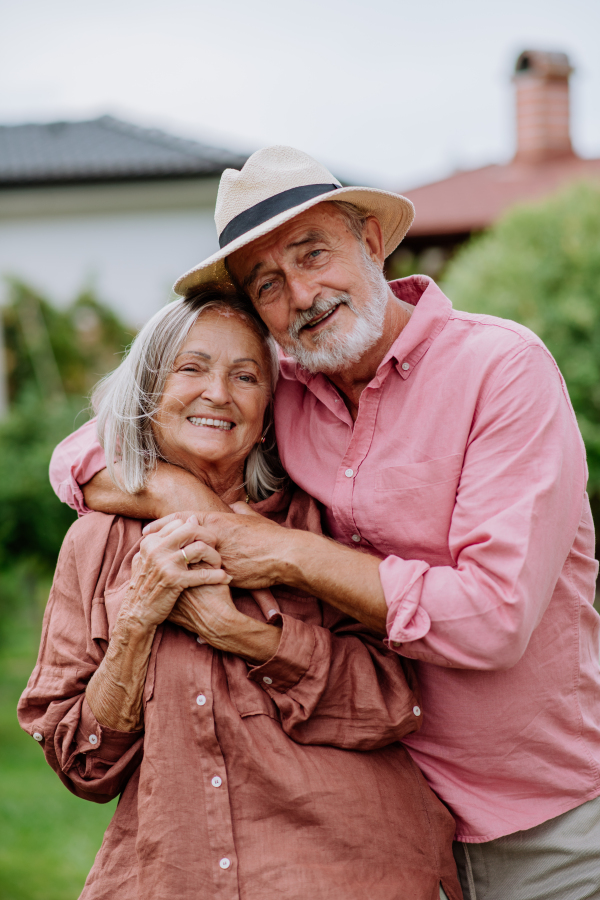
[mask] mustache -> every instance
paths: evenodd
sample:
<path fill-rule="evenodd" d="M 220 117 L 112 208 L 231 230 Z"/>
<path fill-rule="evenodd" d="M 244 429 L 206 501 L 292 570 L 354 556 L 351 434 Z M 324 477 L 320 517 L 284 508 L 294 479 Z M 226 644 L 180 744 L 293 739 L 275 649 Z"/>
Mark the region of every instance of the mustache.
<path fill-rule="evenodd" d="M 347 305 L 350 309 L 355 310 L 350 295 L 346 293 L 341 293 L 333 297 L 325 298 L 317 298 L 313 303 L 310 308 L 298 314 L 288 329 L 289 334 L 294 340 L 298 340 L 299 336 L 301 330 L 314 319 L 326 313 L 330 312 L 342 303 Z"/>

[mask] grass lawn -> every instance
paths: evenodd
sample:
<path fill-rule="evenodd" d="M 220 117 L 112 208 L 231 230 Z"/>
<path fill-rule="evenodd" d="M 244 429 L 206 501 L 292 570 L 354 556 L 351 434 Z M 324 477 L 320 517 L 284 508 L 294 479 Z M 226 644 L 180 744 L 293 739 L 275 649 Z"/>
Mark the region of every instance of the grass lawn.
<path fill-rule="evenodd" d="M 40 746 L 20 729 L 16 716 L 16 704 L 35 662 L 39 637 L 39 625 L 15 624 L 9 646 L 5 643 L 0 652 L 0 897 L 4 900 L 77 900 L 116 805 L 116 801 L 106 805 L 95 804 L 77 798 L 68 791 L 46 763 Z"/>

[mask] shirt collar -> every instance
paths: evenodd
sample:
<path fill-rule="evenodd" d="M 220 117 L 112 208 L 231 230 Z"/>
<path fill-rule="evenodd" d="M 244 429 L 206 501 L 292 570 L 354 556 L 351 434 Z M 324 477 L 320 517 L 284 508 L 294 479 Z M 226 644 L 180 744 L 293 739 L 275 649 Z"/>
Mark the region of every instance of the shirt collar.
<path fill-rule="evenodd" d="M 391 358 L 398 372 L 403 379 L 407 379 L 446 324 L 452 311 L 452 303 L 430 277 L 422 275 L 415 275 L 388 283 L 395 296 L 415 307 L 410 320 L 387 353 L 378 369 L 378 374 L 384 367 Z"/>
<path fill-rule="evenodd" d="M 390 367 L 390 359 L 404 381 L 410 377 L 411 373 L 437 336 L 441 332 L 449 318 L 452 310 L 452 304 L 432 279 L 424 275 L 414 275 L 388 283 L 395 296 L 415 307 L 409 321 L 380 364 L 375 377 L 371 383 L 373 387 L 385 379 Z M 333 384 L 322 373 L 312 374 L 290 359 L 284 356 L 281 360 L 283 377 L 296 379 L 307 387 L 339 415 L 338 409 L 333 407 L 334 399 L 339 396 Z"/>

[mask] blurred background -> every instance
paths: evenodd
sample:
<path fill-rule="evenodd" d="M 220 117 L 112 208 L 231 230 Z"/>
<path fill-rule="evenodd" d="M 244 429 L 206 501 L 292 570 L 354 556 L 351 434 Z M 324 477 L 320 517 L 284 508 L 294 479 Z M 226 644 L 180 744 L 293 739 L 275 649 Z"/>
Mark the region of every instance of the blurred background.
<path fill-rule="evenodd" d="M 46 477 L 50 453 L 59 440 L 88 418 L 88 392 L 100 376 L 114 367 L 141 324 L 168 300 L 174 278 L 218 248 L 212 215 L 220 174 L 226 166 L 240 167 L 253 150 L 269 144 L 292 144 L 314 155 L 346 183 L 374 185 L 406 193 L 416 205 L 416 223 L 387 264 L 390 279 L 424 271 L 440 282 L 456 307 L 513 318 L 533 329 L 548 344 L 566 379 L 587 448 L 594 518 L 600 522 L 600 5 L 592 0 L 504 0 L 407 3 L 403 0 L 303 0 L 299 3 L 186 0 L 105 0 L 104 4 L 0 0 L 0 797 L 0 896 L 6 900 L 69 900 L 78 896 L 113 810 L 73 798 L 46 765 L 39 747 L 18 729 L 14 707 L 35 662 L 41 619 L 58 550 L 74 515 L 54 497 Z"/>

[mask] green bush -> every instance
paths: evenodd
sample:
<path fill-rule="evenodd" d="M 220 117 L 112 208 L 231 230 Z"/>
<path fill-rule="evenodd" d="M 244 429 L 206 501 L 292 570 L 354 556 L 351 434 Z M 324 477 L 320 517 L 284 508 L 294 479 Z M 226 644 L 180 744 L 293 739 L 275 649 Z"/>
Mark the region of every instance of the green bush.
<path fill-rule="evenodd" d="M 112 312 L 88 292 L 81 294 L 67 309 L 59 310 L 25 285 L 12 281 L 9 302 L 2 311 L 10 412 L 0 423 L 0 642 L 10 628 L 12 618 L 27 609 L 32 611 L 39 607 L 44 590 L 39 587 L 50 581 L 65 533 L 75 517 L 74 512 L 55 497 L 48 479 L 48 467 L 53 449 L 59 441 L 88 419 L 86 395 L 100 376 L 116 366 L 133 335 Z"/>
<path fill-rule="evenodd" d="M 488 232 L 470 241 L 457 255 L 446 270 L 443 286 L 455 307 L 472 312 L 490 314 L 518 321 L 535 332 L 548 346 L 565 378 L 586 446 L 590 473 L 589 488 L 597 525 L 600 511 L 600 183 L 578 183 L 541 202 L 513 209 Z"/>

